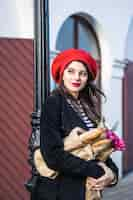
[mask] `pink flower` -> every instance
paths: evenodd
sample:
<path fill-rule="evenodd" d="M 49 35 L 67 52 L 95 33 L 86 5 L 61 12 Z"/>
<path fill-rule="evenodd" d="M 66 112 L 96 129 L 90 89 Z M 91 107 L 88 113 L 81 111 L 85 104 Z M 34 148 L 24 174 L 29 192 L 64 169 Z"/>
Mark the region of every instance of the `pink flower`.
<path fill-rule="evenodd" d="M 117 136 L 112 130 L 107 130 L 106 132 L 106 136 L 107 138 L 112 140 L 112 144 L 115 150 L 117 150 L 121 151 L 125 150 L 126 146 L 124 141 Z"/>

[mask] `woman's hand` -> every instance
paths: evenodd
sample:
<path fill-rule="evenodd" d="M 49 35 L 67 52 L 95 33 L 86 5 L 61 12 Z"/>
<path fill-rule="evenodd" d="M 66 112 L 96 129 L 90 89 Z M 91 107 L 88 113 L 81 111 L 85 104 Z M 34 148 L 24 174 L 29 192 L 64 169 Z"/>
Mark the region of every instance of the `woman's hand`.
<path fill-rule="evenodd" d="M 107 167 L 104 163 L 100 162 L 99 165 L 104 169 L 105 173 L 103 176 L 97 179 L 89 177 L 88 177 L 86 181 L 87 187 L 88 187 L 92 190 L 99 190 L 99 191 L 104 189 L 106 187 L 110 185 L 115 178 L 115 176 L 110 168 Z"/>
<path fill-rule="evenodd" d="M 111 169 L 107 167 L 105 163 L 101 162 L 98 164 L 104 169 L 105 173 L 102 177 L 98 178 L 95 185 L 94 185 L 92 189 L 97 190 L 103 190 L 103 189 L 111 184 L 115 178 L 115 176 Z"/>
<path fill-rule="evenodd" d="M 94 188 L 97 183 L 97 179 L 91 177 L 87 177 L 86 181 L 86 185 L 88 189 L 90 189 Z"/>

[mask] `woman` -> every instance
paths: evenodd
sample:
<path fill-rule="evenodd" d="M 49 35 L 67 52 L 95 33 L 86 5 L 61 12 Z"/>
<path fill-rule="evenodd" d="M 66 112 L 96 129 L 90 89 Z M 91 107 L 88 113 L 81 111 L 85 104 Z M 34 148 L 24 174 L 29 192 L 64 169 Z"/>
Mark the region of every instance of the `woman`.
<path fill-rule="evenodd" d="M 53 91 L 47 99 L 42 111 L 40 129 L 40 148 L 42 155 L 46 162 L 49 168 L 59 172 L 59 175 L 54 179 L 50 179 L 47 177 L 39 177 L 37 186 L 34 193 L 34 199 L 39 200 L 74 200 L 72 199 L 81 200 L 85 200 L 85 184 L 91 185 L 91 189 L 100 191 L 108 186 L 113 185 L 115 178 L 115 184 L 117 181 L 118 173 L 118 169 L 110 157 L 105 163 L 102 163 L 97 160 L 91 160 L 87 161 L 75 156 L 69 152 L 64 150 L 63 139 L 70 134 L 70 133 L 75 127 L 79 127 L 85 130 L 91 130 L 96 127 L 100 119 L 100 114 L 97 109 L 98 99 L 102 93 L 95 86 L 92 82 L 96 78 L 98 71 L 98 67 L 96 62 L 90 54 L 81 49 L 68 49 L 57 55 L 52 64 L 52 74 L 53 78 L 58 85 L 57 89 Z"/>

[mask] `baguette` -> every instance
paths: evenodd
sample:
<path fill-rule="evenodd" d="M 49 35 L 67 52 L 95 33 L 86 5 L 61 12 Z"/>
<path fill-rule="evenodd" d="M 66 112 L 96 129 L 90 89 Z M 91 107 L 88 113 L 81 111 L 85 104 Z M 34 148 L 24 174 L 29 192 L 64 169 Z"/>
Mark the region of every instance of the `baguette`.
<path fill-rule="evenodd" d="M 89 131 L 85 131 L 83 134 L 80 135 L 80 139 L 82 143 L 86 144 L 90 143 L 88 144 L 92 144 L 93 143 L 95 139 L 99 138 L 105 131 L 105 128 L 96 128 Z"/>
<path fill-rule="evenodd" d="M 79 127 L 74 127 L 76 128 L 73 128 L 69 135 L 64 138 L 64 150 L 67 151 L 71 151 L 76 149 L 79 148 L 83 147 L 84 145 L 80 139 L 79 134 L 80 132 L 80 136 L 84 131 L 85 133 L 85 130 Z"/>
<path fill-rule="evenodd" d="M 96 155 L 102 152 L 103 151 L 104 151 L 110 147 L 111 147 L 111 145 L 112 141 L 109 139 L 105 139 L 101 140 L 93 144 L 92 147 L 94 154 Z"/>
<path fill-rule="evenodd" d="M 41 176 L 46 176 L 52 178 L 50 179 L 54 179 L 58 174 L 59 173 L 49 168 L 48 167 L 44 159 L 43 158 L 42 154 L 41 153 L 40 148 L 39 148 L 35 150 L 34 155 L 34 162 L 37 170 Z"/>
<path fill-rule="evenodd" d="M 114 150 L 114 148 L 110 148 L 105 151 L 100 153 L 96 158 L 100 160 L 100 161 L 104 161 L 104 163 Z"/>

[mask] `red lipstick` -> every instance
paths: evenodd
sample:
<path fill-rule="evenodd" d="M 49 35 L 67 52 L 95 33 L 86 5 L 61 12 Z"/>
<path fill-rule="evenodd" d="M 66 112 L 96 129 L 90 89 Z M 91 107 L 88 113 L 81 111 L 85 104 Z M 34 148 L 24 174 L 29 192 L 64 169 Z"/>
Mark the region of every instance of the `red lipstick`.
<path fill-rule="evenodd" d="M 73 83 L 71 84 L 75 87 L 80 87 L 80 83 Z"/>

